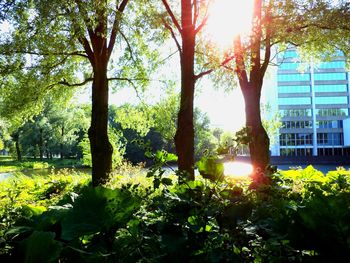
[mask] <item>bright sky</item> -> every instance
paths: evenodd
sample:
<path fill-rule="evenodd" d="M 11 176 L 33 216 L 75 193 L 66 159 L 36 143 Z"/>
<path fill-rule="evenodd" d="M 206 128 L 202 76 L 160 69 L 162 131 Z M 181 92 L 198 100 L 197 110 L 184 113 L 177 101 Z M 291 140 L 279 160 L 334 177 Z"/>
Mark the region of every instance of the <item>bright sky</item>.
<path fill-rule="evenodd" d="M 249 33 L 251 26 L 252 15 L 253 5 L 253 0 L 214 0 L 210 7 L 209 14 L 209 18 L 206 26 L 204 29 L 205 32 L 219 48 L 224 49 L 230 48 L 232 45 L 234 37 L 238 35 L 245 36 Z"/>

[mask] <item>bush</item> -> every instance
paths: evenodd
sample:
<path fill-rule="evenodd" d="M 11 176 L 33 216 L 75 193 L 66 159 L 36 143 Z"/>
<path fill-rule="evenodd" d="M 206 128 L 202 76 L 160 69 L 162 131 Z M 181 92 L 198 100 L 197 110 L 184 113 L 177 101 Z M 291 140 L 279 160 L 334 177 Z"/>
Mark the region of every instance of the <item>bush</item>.
<path fill-rule="evenodd" d="M 167 174 L 157 165 L 146 174 L 139 169 L 124 177 L 117 173 L 106 187 L 89 188 L 87 176 L 55 177 L 41 182 L 40 178 L 8 180 L 0 184 L 1 202 L 2 236 L 0 261 L 5 262 L 58 262 L 201 262 L 341 262 L 350 255 L 349 237 L 350 233 L 350 172 L 340 169 L 324 175 L 310 166 L 303 170 L 279 171 L 271 176 L 272 185 L 254 190 L 249 189 L 248 183 L 225 179 L 217 180 L 220 169 L 214 169 L 211 162 L 200 167 L 211 166 L 204 173 L 207 179 L 200 176 L 194 181 L 188 181 L 174 174 Z M 156 157 L 164 161 L 169 157 L 159 153 Z M 124 171 L 132 171 L 126 164 Z"/>

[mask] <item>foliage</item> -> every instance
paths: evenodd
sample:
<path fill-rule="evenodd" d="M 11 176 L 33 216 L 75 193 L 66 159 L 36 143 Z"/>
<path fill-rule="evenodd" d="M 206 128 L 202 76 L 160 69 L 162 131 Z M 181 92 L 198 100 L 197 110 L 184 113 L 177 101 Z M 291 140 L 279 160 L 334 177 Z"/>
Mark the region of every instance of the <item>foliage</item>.
<path fill-rule="evenodd" d="M 350 219 L 349 207 L 350 203 L 350 172 L 340 168 L 325 175 L 310 166 L 305 169 L 279 171 L 271 176 L 272 184 L 259 190 L 251 190 L 246 183 L 224 178 L 220 182 L 215 175 L 209 180 L 198 176 L 195 181 L 182 180 L 177 183 L 173 175 L 160 174 L 159 165 L 173 158 L 165 152 L 158 152 L 155 156 L 157 165 L 148 174 L 149 178 L 126 165 L 122 172 L 134 172 L 125 177 L 116 174 L 106 187 L 89 188 L 83 187 L 89 181 L 86 175 L 58 176 L 45 179 L 20 177 L 3 181 L 0 185 L 1 201 L 2 235 L 0 259 L 5 261 L 46 262 L 52 261 L 71 262 L 113 262 L 121 260 L 125 262 L 180 262 L 340 262 L 349 255 L 350 249 L 347 238 L 350 234 L 348 223 Z M 213 168 L 207 161 L 203 161 L 200 170 L 206 174 L 216 175 L 222 172 Z"/>
<path fill-rule="evenodd" d="M 121 164 L 123 160 L 123 156 L 125 151 L 125 144 L 122 135 L 122 133 L 110 128 L 108 132 L 109 139 L 112 146 L 113 147 L 112 164 L 114 168 Z M 82 153 L 82 164 L 85 166 L 91 167 L 92 163 L 91 153 L 90 142 L 87 136 L 85 136 L 81 142 L 78 145 Z"/>
<path fill-rule="evenodd" d="M 73 159 L 53 159 L 45 161 L 40 161 L 32 159 L 26 159 L 22 162 L 17 161 L 12 159 L 11 157 L 1 156 L 0 157 L 0 172 L 9 172 L 27 170 L 37 169 L 58 168 L 77 167 L 81 166 L 81 164 L 79 160 Z"/>

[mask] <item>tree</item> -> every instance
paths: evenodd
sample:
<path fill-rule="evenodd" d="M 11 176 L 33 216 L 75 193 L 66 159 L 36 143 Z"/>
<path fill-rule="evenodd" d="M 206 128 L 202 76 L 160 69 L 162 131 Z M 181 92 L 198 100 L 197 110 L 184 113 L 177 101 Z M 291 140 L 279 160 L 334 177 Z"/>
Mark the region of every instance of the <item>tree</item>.
<path fill-rule="evenodd" d="M 299 46 L 304 45 L 305 49 L 309 51 L 309 54 L 316 54 L 315 51 L 322 53 L 327 47 L 333 54 L 337 48 L 341 48 L 344 52 L 349 54 L 349 50 L 347 42 L 350 37 L 349 22 L 349 4 L 339 1 L 338 5 L 334 5 L 328 1 L 305 1 L 289 0 L 282 2 L 270 0 L 254 0 L 251 31 L 249 37 L 244 39 L 240 36 L 235 37 L 232 51 L 234 59 L 233 65 L 227 66 L 226 69 L 231 70 L 237 77 L 245 102 L 246 122 L 251 138 L 249 145 L 251 160 L 255 170 L 255 174 L 254 179 L 259 182 L 263 182 L 266 178 L 263 176 L 263 172 L 269 163 L 269 138 L 262 122 L 260 108 L 261 91 L 265 74 L 269 64 L 273 58 L 272 53 L 273 46 L 279 44 L 283 51 L 290 44 L 294 44 Z"/>
<path fill-rule="evenodd" d="M 168 16 L 163 18 L 163 22 L 165 26 L 171 33 L 179 52 L 181 69 L 181 89 L 180 104 L 177 122 L 177 128 L 175 136 L 175 140 L 176 152 L 178 156 L 178 167 L 180 171 L 185 171 L 188 175 L 189 179 L 194 180 L 194 120 L 194 94 L 196 81 L 201 77 L 201 73 L 195 74 L 196 42 L 196 37 L 205 25 L 207 18 L 205 10 L 206 6 L 205 2 L 194 0 L 181 0 L 180 18 L 176 17 L 175 9 L 171 6 L 167 0 L 162 0 Z M 179 40 L 181 37 L 181 43 Z"/>
<path fill-rule="evenodd" d="M 109 67 L 117 38 L 127 40 L 124 31 L 123 25 L 127 23 L 127 17 L 123 15 L 130 0 L 104 1 L 83 1 L 79 0 L 71 1 L 53 0 L 49 5 L 47 1 L 24 1 L 1 2 L 0 11 L 0 18 L 11 24 L 10 36 L 1 41 L 0 52 L 2 56 L 0 60 L 2 74 L 12 74 L 7 82 L 12 81 L 12 94 L 19 94 L 19 85 L 31 88 L 24 93 L 31 103 L 50 91 L 62 94 L 62 90 L 57 92 L 56 86 L 72 88 L 92 82 L 92 104 L 91 125 L 88 133 L 90 141 L 92 158 L 92 184 L 96 186 L 106 181 L 112 166 L 112 154 L 113 150 L 108 138 L 108 84 L 110 80 L 117 80 L 130 81 L 125 74 L 135 73 L 129 67 L 124 70 L 121 65 L 116 70 L 117 74 L 108 77 Z M 130 67 L 130 60 L 134 64 L 138 64 L 137 71 L 140 76 L 132 76 L 136 79 L 144 79 L 145 73 L 140 67 L 141 61 L 131 50 L 133 46 L 138 46 L 147 51 L 147 45 L 128 43 L 124 44 L 129 51 L 130 55 L 119 54 L 119 62 L 123 61 Z M 140 29 L 138 29 L 134 40 L 141 42 Z M 21 75 L 25 76 L 30 82 L 24 83 Z M 11 96 L 9 105 L 14 102 Z"/>

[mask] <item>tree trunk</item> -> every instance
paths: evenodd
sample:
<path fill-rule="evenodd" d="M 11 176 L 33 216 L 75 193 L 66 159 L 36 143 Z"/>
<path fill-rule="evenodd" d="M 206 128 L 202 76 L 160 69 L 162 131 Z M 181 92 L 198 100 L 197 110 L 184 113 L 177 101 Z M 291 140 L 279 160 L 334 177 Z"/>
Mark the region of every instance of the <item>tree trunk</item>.
<path fill-rule="evenodd" d="M 246 121 L 246 125 L 249 129 L 251 141 L 250 140 L 249 146 L 251 161 L 254 169 L 254 173 L 253 178 L 255 182 L 263 183 L 265 179 L 264 172 L 270 161 L 269 144 L 269 138 L 262 124 L 260 110 L 261 85 L 257 84 L 250 84 L 245 87 L 241 87 L 245 102 Z"/>
<path fill-rule="evenodd" d="M 62 125 L 61 130 L 61 137 L 60 152 L 60 158 L 63 159 L 64 159 L 64 155 L 63 151 L 64 145 L 63 146 L 64 131 L 64 125 Z"/>
<path fill-rule="evenodd" d="M 107 69 L 107 65 L 106 61 L 103 62 L 99 61 L 94 64 L 94 78 L 92 86 L 92 107 L 91 126 L 88 132 L 92 158 L 92 182 L 93 186 L 97 186 L 106 182 L 112 169 L 112 157 L 113 149 L 108 138 L 108 90 Z"/>
<path fill-rule="evenodd" d="M 194 180 L 194 141 L 193 106 L 195 82 L 194 66 L 195 42 L 195 28 L 192 22 L 192 11 L 191 0 L 182 0 L 182 26 L 183 30 L 182 37 L 182 51 L 180 56 L 181 64 L 181 92 L 180 109 L 178 115 L 177 132 L 176 130 L 175 141 L 176 150 L 178 157 L 178 170 L 187 172 L 190 180 Z"/>
<path fill-rule="evenodd" d="M 13 136 L 13 137 L 15 141 L 15 144 L 17 159 L 19 162 L 22 162 L 22 157 L 20 147 L 19 139 L 19 135 L 17 135 Z"/>
<path fill-rule="evenodd" d="M 43 153 L 44 155 L 43 146 L 43 133 L 41 128 L 39 131 L 39 136 L 40 134 L 38 145 L 39 149 L 40 161 L 43 161 Z"/>

